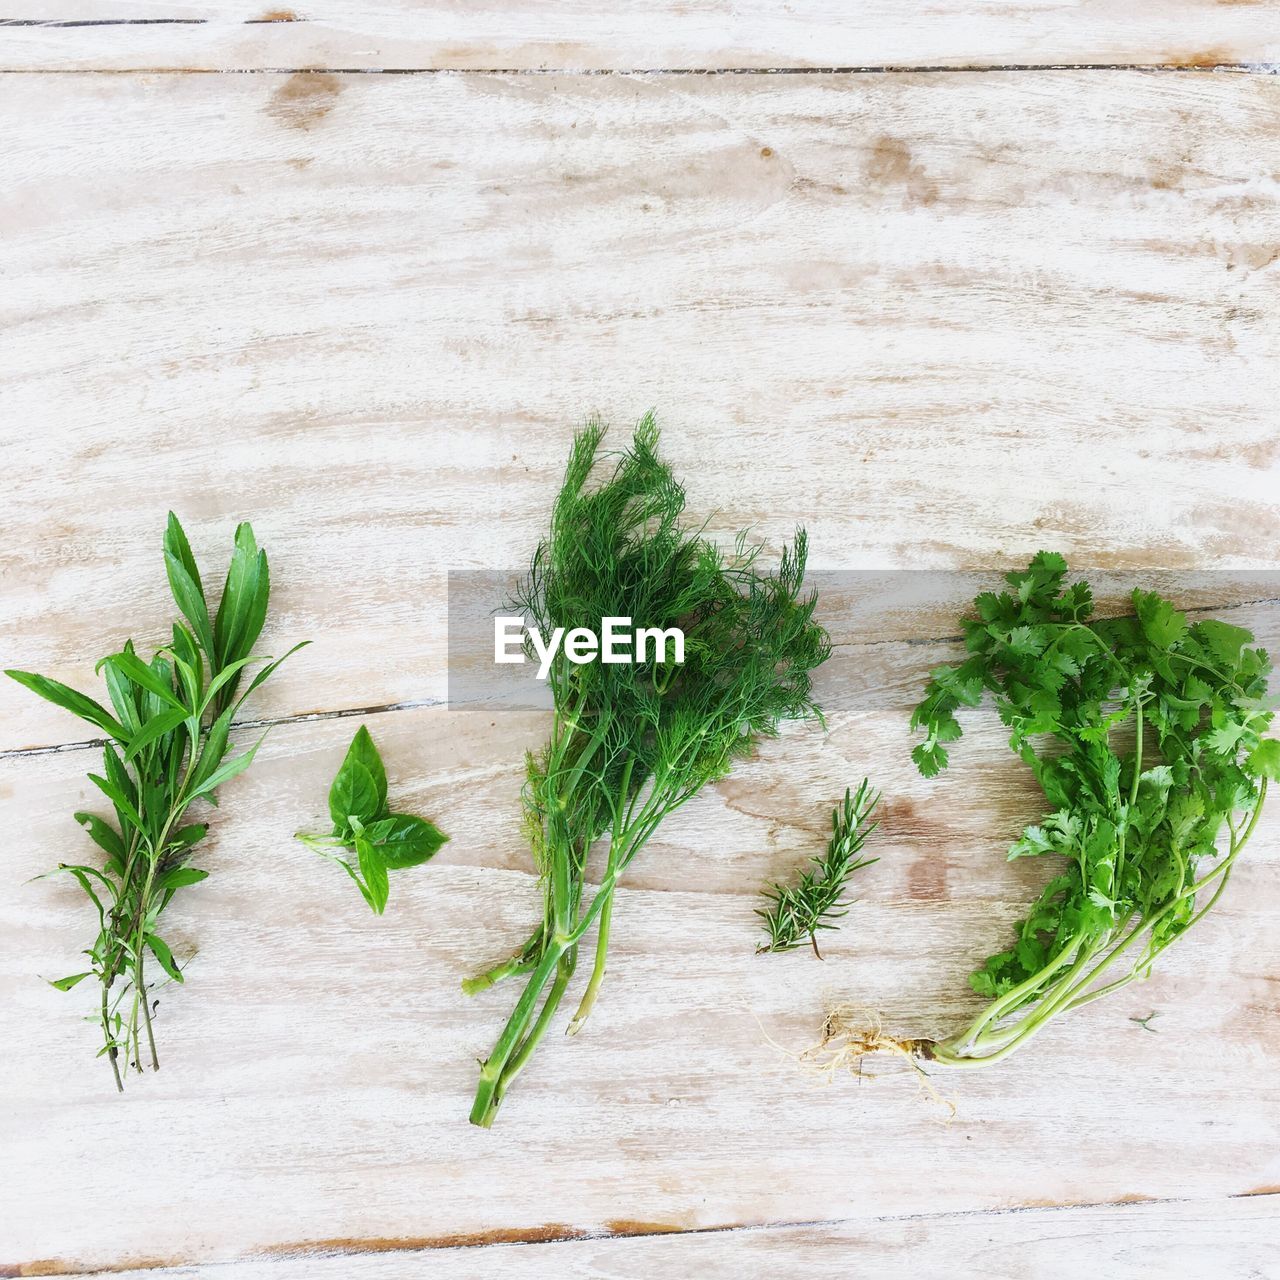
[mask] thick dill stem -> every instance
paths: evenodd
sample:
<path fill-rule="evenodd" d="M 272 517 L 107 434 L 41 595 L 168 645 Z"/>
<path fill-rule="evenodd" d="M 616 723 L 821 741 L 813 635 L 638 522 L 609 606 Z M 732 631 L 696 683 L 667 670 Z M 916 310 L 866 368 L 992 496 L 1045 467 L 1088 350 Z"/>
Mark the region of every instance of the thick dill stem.
<path fill-rule="evenodd" d="M 586 989 L 567 1030 L 567 1035 L 576 1035 L 590 1015 L 605 975 L 614 893 L 610 891 L 600 912 L 594 966 Z"/>
<path fill-rule="evenodd" d="M 529 972 L 534 965 L 518 953 L 486 971 L 462 980 L 461 985 L 464 994 L 474 996 L 496 985 L 507 978 L 520 973 Z"/>
<path fill-rule="evenodd" d="M 630 860 L 630 845 L 636 830 L 624 825 L 623 808 L 629 789 L 634 760 L 629 759 L 624 769 L 615 808 L 614 824 L 610 842 L 604 884 L 599 892 L 603 900 L 600 910 L 594 963 L 587 987 L 565 1034 L 576 1035 L 590 1015 L 605 976 L 615 887 L 622 866 Z"/>
<path fill-rule="evenodd" d="M 509 1060 L 523 1039 L 537 1007 L 538 999 L 559 963 L 564 946 L 553 943 L 548 948 L 529 979 L 495 1046 L 483 1065 L 470 1117 L 471 1123 L 484 1127 L 491 1125 L 497 1108 L 497 1091 L 500 1080 Z"/>
<path fill-rule="evenodd" d="M 475 995 L 516 974 L 528 972 L 534 968 L 542 952 L 549 925 L 545 920 L 538 925 L 524 945 L 516 952 L 490 969 L 463 980 L 461 984 L 464 994 Z"/>
<path fill-rule="evenodd" d="M 577 947 L 569 947 L 557 963 L 556 978 L 535 1023 L 511 1057 L 498 1080 L 486 1119 L 482 1124 L 489 1127 L 508 1090 L 529 1060 L 549 1026 L 557 1010 L 576 967 Z"/>

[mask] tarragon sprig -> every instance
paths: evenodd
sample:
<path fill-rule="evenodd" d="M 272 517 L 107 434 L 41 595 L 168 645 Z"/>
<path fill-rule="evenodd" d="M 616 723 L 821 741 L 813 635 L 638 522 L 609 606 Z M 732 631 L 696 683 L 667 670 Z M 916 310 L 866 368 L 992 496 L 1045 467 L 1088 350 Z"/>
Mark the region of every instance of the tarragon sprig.
<path fill-rule="evenodd" d="M 98 1021 L 118 1089 L 124 1089 L 120 1058 L 142 1071 L 141 1035 L 145 1029 L 152 1069 L 159 1067 L 152 1022 L 154 981 L 147 976 L 147 956 L 153 957 L 170 981 L 184 982 L 182 968 L 159 932 L 161 915 L 179 889 L 202 881 L 209 873 L 188 865 L 193 849 L 206 835 L 205 823 L 183 824 L 187 811 L 197 800 L 215 804 L 217 789 L 249 766 L 263 740 L 228 759 L 228 737 L 235 715 L 246 700 L 301 644 L 273 662 L 251 654 L 265 621 L 269 594 L 268 562 L 247 523 L 239 525 L 220 604 L 212 619 L 197 566 L 180 522 L 170 513 L 163 544 L 170 589 L 187 623 L 174 622 L 172 642 L 144 663 L 131 641 L 98 663 L 113 710 L 60 682 L 14 669 L 5 674 L 105 733 L 103 774 L 88 777 L 111 803 L 116 821 L 83 811 L 74 816 L 106 855 L 103 867 L 66 863 L 49 873 L 73 876 L 95 909 L 99 932 L 86 954 L 91 968 L 52 982 L 65 991 L 94 976 L 99 983 Z M 237 693 L 247 667 L 266 660 L 242 694 Z"/>

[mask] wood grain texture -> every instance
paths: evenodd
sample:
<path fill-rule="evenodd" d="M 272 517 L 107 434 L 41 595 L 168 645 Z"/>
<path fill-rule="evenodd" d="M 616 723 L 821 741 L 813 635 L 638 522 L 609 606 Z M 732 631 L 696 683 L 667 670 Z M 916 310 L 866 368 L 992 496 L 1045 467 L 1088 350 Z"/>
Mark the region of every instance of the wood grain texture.
<path fill-rule="evenodd" d="M 407 1276 L 428 1276 L 436 1280 L 490 1280 L 498 1271 L 505 1280 L 539 1280 L 550 1275 L 570 1280 L 663 1280 L 670 1276 L 697 1276 L 699 1280 L 740 1280 L 744 1276 L 803 1276 L 824 1280 L 903 1273 L 925 1280 L 948 1280 L 955 1276 L 981 1276 L 988 1280 L 1079 1280 L 1082 1258 L 1108 1280 L 1201 1280 L 1210 1275 L 1274 1280 L 1278 1205 L 1273 1195 L 1211 1203 L 1134 1204 L 984 1214 L 930 1215 L 870 1223 L 826 1224 L 534 1243 L 494 1248 L 399 1249 L 390 1241 L 387 1250 L 359 1255 L 304 1253 L 281 1259 L 258 1258 L 229 1264 L 111 1273 L 125 1280 L 394 1280 Z"/>
<path fill-rule="evenodd" d="M 276 725 L 252 771 L 228 788 L 203 862 L 214 874 L 175 903 L 169 939 L 193 961 L 185 988 L 159 996 L 160 1071 L 116 1099 L 79 1007 L 37 979 L 73 970 L 88 924 L 76 892 L 28 878 L 88 846 L 69 813 L 93 802 L 80 726 L 6 681 L 0 690 L 0 1019 L 8 1033 L 0 1131 L 0 1275 L 112 1272 L 266 1280 L 397 1277 L 935 1274 L 1074 1277 L 1083 1250 L 1105 1276 L 1275 1275 L 1280 1101 L 1277 1003 L 1280 817 L 1269 812 L 1222 904 L 1146 983 L 1080 1012 L 994 1071 L 941 1077 L 953 1123 L 899 1072 L 818 1086 L 783 1052 L 809 1043 L 830 997 L 858 1001 L 902 1033 L 944 1032 L 976 1006 L 964 974 L 1001 941 L 1048 869 L 1002 859 L 1009 836 L 1037 812 L 1035 791 L 988 716 L 973 716 L 950 775 L 928 784 L 910 768 L 905 718 L 927 668 L 954 655 L 955 612 L 997 570 L 1053 545 L 1084 570 L 1114 570 L 1108 608 L 1139 578 L 1277 641 L 1280 80 L 1239 74 L 998 73 L 867 76 L 3 76 L 0 296 L 0 643 L 5 661 L 89 687 L 93 661 L 129 634 L 154 643 L 171 617 L 157 543 L 167 507 L 180 511 L 210 577 L 244 516 L 271 550 L 275 585 L 269 649 L 314 640 L 255 704 Z M 663 411 L 667 451 L 716 532 L 750 524 L 774 547 L 805 521 L 819 568 L 881 571 L 832 583 L 823 600 L 838 646 L 821 678 L 830 731 L 797 728 L 668 822 L 620 891 L 609 980 L 582 1036 L 549 1038 L 489 1133 L 465 1124 L 476 1068 L 516 995 L 504 988 L 468 1002 L 457 982 L 519 943 L 538 906 L 516 820 L 521 751 L 546 733 L 540 712 L 478 705 L 445 710 L 446 571 L 519 565 L 543 526 L 574 423 L 596 410 L 622 427 L 651 403 Z M 0 66 L 687 66 L 1111 60 L 1204 63 L 1276 59 L 1276 5 L 1181 4 L 931 10 L 677 6 L 668 13 L 562 5 L 311 11 L 289 24 L 242 6 L 68 5 L 71 22 L 179 16 L 185 24 L 0 29 Z M 397 804 L 438 818 L 454 838 L 429 869 L 395 877 L 388 917 L 372 919 L 345 878 L 290 839 L 323 816 L 324 790 L 360 718 L 384 747 Z M 869 770 L 886 792 L 876 865 L 859 878 L 855 913 L 826 954 L 755 957 L 757 887 L 814 851 L 833 799 Z"/>
<path fill-rule="evenodd" d="M 275 567 L 269 648 L 312 640 L 254 704 L 267 718 L 443 697 L 445 571 L 520 564 L 541 529 L 574 424 L 594 409 L 621 426 L 655 403 L 668 426 L 666 451 L 719 531 L 750 524 L 774 546 L 805 521 L 818 567 L 988 567 L 1054 545 L 1082 568 L 1272 567 L 1280 517 L 1275 406 L 1280 399 L 1280 146 L 1277 78 L 1055 73 L 1051 74 L 789 77 L 10 76 L 0 82 L 0 136 L 8 177 L 0 208 L 6 267 L 1 318 L 0 610 L 6 663 L 88 686 L 94 661 L 128 635 L 154 643 L 171 617 L 158 549 L 166 508 L 180 511 L 203 563 L 222 563 L 235 521 L 250 515 Z M 75 721 L 7 682 L 0 686 L 0 750 L 66 743 L 84 737 Z"/>
<path fill-rule="evenodd" d="M 763 0 L 715 0 L 705 3 L 575 0 L 503 0 L 423 6 L 407 0 L 360 5 L 324 0 L 285 6 L 239 0 L 149 3 L 145 0 L 64 0 L 55 8 L 42 0 L 19 0 L 5 11 L 8 18 L 32 23 L 0 32 L 0 67 L 42 70 L 176 68 L 224 69 L 287 68 L 611 69 L 986 66 L 1011 64 L 1142 63 L 1195 67 L 1280 61 L 1280 7 L 1275 0 L 1187 0 L 1175 5 L 1158 0 L 1084 0 L 1070 5 L 1041 0 L 1023 4 L 873 0 L 852 5 L 833 0 L 786 6 Z"/>
<path fill-rule="evenodd" d="M 1271 1192 L 1280 1184 L 1275 912 L 1280 908 L 1280 823 L 1269 812 L 1224 901 L 1149 982 L 1069 1018 L 996 1071 L 937 1076 L 958 1114 L 952 1123 L 891 1065 L 875 1077 L 820 1086 L 782 1052 L 808 1044 L 832 995 L 862 1003 L 900 1033 L 938 1034 L 977 1008 L 964 974 L 1002 938 L 1048 868 L 1002 861 L 1006 839 L 1036 812 L 1033 790 L 989 717 L 974 716 L 951 775 L 930 784 L 913 773 L 903 727 L 922 670 L 955 654 L 954 643 L 841 650 L 823 674 L 831 731 L 795 729 L 665 824 L 618 898 L 610 974 L 591 1024 L 573 1041 L 550 1036 L 490 1133 L 464 1123 L 477 1066 L 516 994 L 508 987 L 468 1001 L 457 983 L 519 943 L 538 906 L 516 825 L 521 750 L 546 732 L 539 716 L 430 708 L 371 716 L 400 804 L 440 819 L 455 837 L 427 871 L 395 878 L 388 917 L 375 921 L 340 874 L 290 842 L 290 832 L 322 817 L 324 791 L 352 731 L 345 720 L 279 726 L 254 768 L 227 791 L 204 863 L 217 873 L 173 905 L 169 939 L 183 956 L 200 946 L 183 990 L 162 992 L 158 1023 L 163 1069 L 116 1098 L 71 996 L 43 987 L 33 975 L 65 972 L 87 925 L 75 892 L 26 879 L 84 844 L 67 811 L 90 800 L 83 749 L 0 762 L 6 828 L 13 836 L 0 887 L 0 992 L 12 1027 L 1 1138 L 11 1168 L 0 1205 L 1 1265 L 66 1270 L 341 1250 L 357 1253 L 607 1233 L 702 1230 L 751 1224 L 862 1221 L 882 1241 L 886 1218 L 1147 1199 L 1205 1201 Z M 820 965 L 809 953 L 756 957 L 758 884 L 796 863 L 818 842 L 825 804 L 872 765 L 887 797 L 880 864 L 859 878 L 857 908 Z M 108 1191 L 122 1178 L 165 1190 L 122 1213 Z M 1275 608 L 1250 620 L 1268 639 L 1280 629 Z M 1153 1033 L 1131 1020 L 1160 1010 Z"/>

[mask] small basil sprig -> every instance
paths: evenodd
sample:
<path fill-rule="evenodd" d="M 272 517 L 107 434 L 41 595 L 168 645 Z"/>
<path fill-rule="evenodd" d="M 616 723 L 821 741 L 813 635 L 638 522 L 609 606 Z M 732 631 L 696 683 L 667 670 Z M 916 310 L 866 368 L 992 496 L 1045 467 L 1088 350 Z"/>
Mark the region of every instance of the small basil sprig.
<path fill-rule="evenodd" d="M 374 912 L 382 915 L 389 896 L 389 871 L 416 866 L 429 860 L 449 838 L 430 822 L 414 815 L 391 813 L 387 804 L 387 779 L 382 759 L 366 727 L 360 726 L 329 791 L 329 810 L 335 829 L 328 835 L 297 833 L 296 839 L 344 868 Z M 333 850 L 341 848 L 356 853 L 356 866 Z"/>

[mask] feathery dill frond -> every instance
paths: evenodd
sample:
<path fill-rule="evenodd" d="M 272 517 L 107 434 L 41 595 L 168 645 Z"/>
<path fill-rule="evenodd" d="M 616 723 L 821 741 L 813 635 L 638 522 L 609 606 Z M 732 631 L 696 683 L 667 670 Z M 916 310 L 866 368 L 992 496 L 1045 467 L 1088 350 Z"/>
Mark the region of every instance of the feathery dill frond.
<path fill-rule="evenodd" d="M 614 454 L 603 454 L 604 426 L 594 421 L 576 435 L 546 538 L 540 542 L 509 607 L 545 635 L 584 626 L 599 634 L 605 618 L 631 618 L 633 630 L 679 628 L 684 634 L 684 662 L 678 664 L 655 649 L 631 663 L 572 663 L 562 648 L 552 657 L 547 677 L 555 705 L 551 737 L 525 785 L 526 829 L 544 882 L 545 917 L 517 955 L 466 985 L 476 991 L 514 973 L 532 971 L 528 988 L 484 1067 L 471 1119 L 488 1125 L 504 1094 L 546 1029 L 576 964 L 577 943 L 599 921 L 595 969 L 571 1031 L 584 1021 L 603 977 L 615 885 L 664 818 L 749 755 L 761 738 L 775 736 L 782 721 L 822 717 L 812 694 L 811 673 L 830 655 L 830 638 L 814 618 L 816 595 L 802 593 L 808 544 L 802 529 L 772 575 L 758 568 L 760 550 L 741 535 L 728 555 L 685 518 L 686 492 L 658 453 L 659 430 L 651 413 L 637 424 L 630 446 Z M 603 840 L 605 863 L 599 889 L 586 892 L 584 871 L 593 848 Z M 537 1001 L 554 974 L 554 982 L 539 1014 Z"/>

